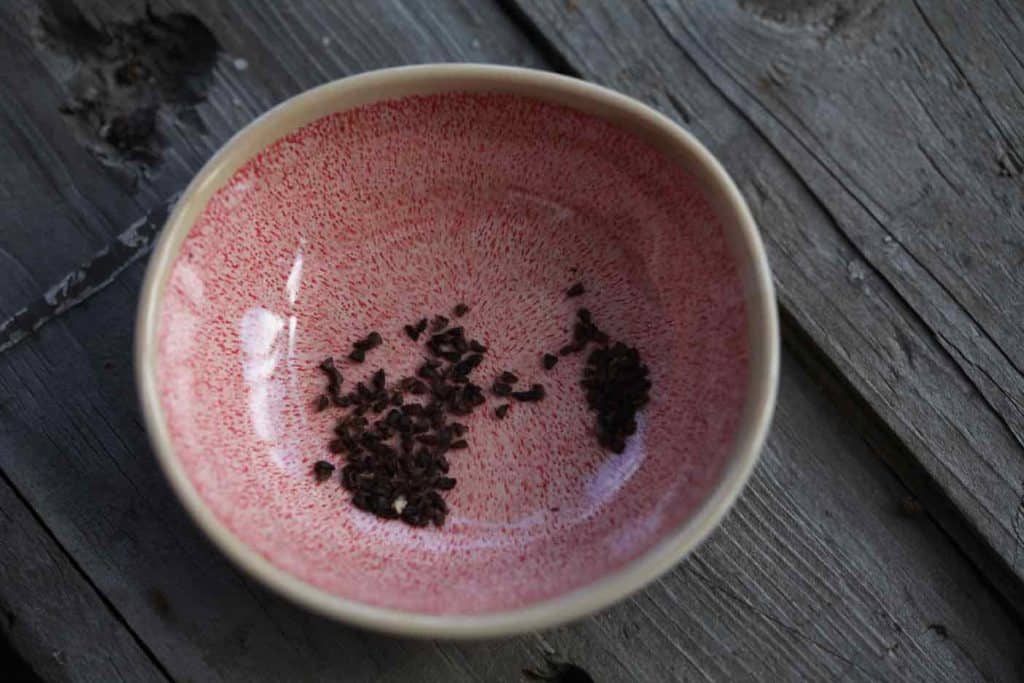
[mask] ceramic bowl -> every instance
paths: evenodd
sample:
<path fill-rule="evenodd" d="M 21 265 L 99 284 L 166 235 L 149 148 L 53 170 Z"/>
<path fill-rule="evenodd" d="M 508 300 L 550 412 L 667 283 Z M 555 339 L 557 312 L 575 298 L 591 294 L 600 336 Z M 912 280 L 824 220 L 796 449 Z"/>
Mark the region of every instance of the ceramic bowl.
<path fill-rule="evenodd" d="M 635 591 L 674 565 L 710 533 L 736 498 L 757 460 L 775 402 L 779 343 L 771 277 L 756 226 L 734 183 L 704 147 L 670 120 L 630 98 L 578 80 L 525 69 L 475 65 L 430 65 L 373 72 L 333 82 L 290 99 L 245 127 L 204 166 L 175 206 L 149 265 L 138 317 L 136 367 L 146 422 L 159 462 L 189 513 L 216 544 L 251 575 L 309 608 L 351 623 L 397 633 L 439 637 L 485 637 L 542 628 L 593 612 Z M 474 377 L 485 386 L 504 369 L 547 388 L 545 401 L 513 404 L 505 420 L 494 418 L 495 397 L 467 420 L 469 448 L 451 455 L 451 474 L 460 483 L 446 496 L 451 512 L 443 528 L 415 528 L 358 512 L 336 480 L 316 484 L 310 468 L 322 458 L 340 409 L 314 410 L 325 381 L 316 365 L 326 356 L 344 357 L 355 339 L 377 329 L 385 341 L 363 364 L 340 363 L 347 382 L 363 379 L 380 366 L 395 378 L 415 372 L 423 350 L 402 333 L 403 324 L 449 310 L 460 301 L 472 308 L 459 322 L 490 349 Z M 579 381 L 586 354 L 569 355 L 548 371 L 539 360 L 569 342 L 574 315 L 584 305 L 611 337 L 639 348 L 654 386 L 635 435 L 619 455 L 599 447 Z M 586 293 L 569 299 L 565 290 L 578 280 Z"/>

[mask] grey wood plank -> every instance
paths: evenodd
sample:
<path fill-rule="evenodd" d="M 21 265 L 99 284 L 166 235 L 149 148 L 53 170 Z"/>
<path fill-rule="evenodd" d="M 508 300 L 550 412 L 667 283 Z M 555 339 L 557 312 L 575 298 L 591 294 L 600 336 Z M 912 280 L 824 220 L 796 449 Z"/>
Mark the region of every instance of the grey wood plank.
<path fill-rule="evenodd" d="M 110 609 L 4 479 L 0 477 L 0 632 L 32 667 L 35 674 L 47 681 L 159 681 L 167 678 L 135 640 L 133 635 Z"/>
<path fill-rule="evenodd" d="M 895 513 L 905 492 L 818 393 L 811 378 L 789 361 L 777 429 L 748 494 L 720 532 L 691 560 L 646 592 L 596 618 L 543 635 L 476 644 L 427 643 L 398 640 L 349 629 L 303 613 L 237 574 L 193 528 L 164 484 L 149 453 L 134 402 L 129 363 L 132 315 L 143 266 L 135 261 L 101 291 L 32 337 L 0 354 L 0 419 L 12 429 L 0 432 L 0 465 L 86 572 L 176 679 L 518 680 L 520 667 L 535 665 L 550 651 L 579 663 L 603 680 L 752 679 L 767 675 L 898 679 L 1013 679 L 1021 637 L 1019 627 L 963 559 L 951 554 L 949 543 L 925 515 L 906 520 Z M 195 5 L 229 51 L 199 112 L 211 137 L 230 133 L 229 113 L 219 123 L 217 107 L 236 106 L 243 121 L 256 112 L 262 97 L 270 101 L 325 77 L 399 59 L 480 58 L 539 61 L 524 38 L 488 4 L 407 3 L 407 14 L 386 11 L 394 5 L 249 5 L 239 14 L 226 2 L 211 13 Z M 13 268 L 7 274 L 20 301 L 39 291 L 41 274 Z M 304 50 L 315 50 L 328 30 L 343 51 L 319 71 Z M 162 199 L 143 177 L 134 195 L 153 200 L 101 234 L 114 235 Z M 160 174 L 180 157 L 183 170 L 196 167 L 202 155 L 172 140 Z M 402 27 L 410 12 L 417 22 L 447 28 L 439 42 Z M 60 82 L 60 64 L 38 61 L 36 74 Z M 232 66 L 237 54 L 248 60 L 245 71 Z M 197 134 L 187 144 L 215 146 Z M 40 107 L 34 114 L 52 117 L 54 112 Z M 67 231 L 85 229 L 69 221 Z"/>
<path fill-rule="evenodd" d="M 907 3 L 863 4 L 864 10 L 832 11 L 852 3 L 633 3 L 595 2 L 563 4 L 522 0 L 517 6 L 578 73 L 644 99 L 687 126 L 721 158 L 748 197 L 766 239 L 785 315 L 823 350 L 845 378 L 905 444 L 912 459 L 893 462 L 965 550 L 969 551 L 1013 601 L 1022 600 L 1021 538 L 1024 527 L 1024 449 L 1021 445 L 1020 374 L 993 331 L 983 330 L 972 305 L 962 306 L 953 284 L 936 278 L 941 269 L 922 254 L 998 248 L 1001 239 L 1016 239 L 1018 219 L 1012 202 L 965 198 L 942 190 L 924 153 L 889 155 L 918 133 L 904 112 L 897 116 L 891 98 L 882 112 L 867 112 L 885 97 L 866 75 L 901 77 L 901 87 L 928 90 L 922 72 L 890 64 L 885 55 L 909 49 L 895 34 L 855 28 L 857 16 L 868 26 L 885 22 L 884 16 L 914 9 Z M 941 90 L 933 90 L 930 110 L 945 118 L 950 136 L 977 126 L 981 117 L 943 101 Z M 868 180 L 843 181 L 854 170 L 874 177 L 871 196 L 893 200 L 882 223 L 851 190 Z M 1000 329 L 1020 328 L 1014 275 L 1006 273 L 998 285 L 1007 297 Z M 958 166 L 979 164 L 961 146 L 944 151 Z M 979 177 L 973 184 L 991 186 L 998 197 L 1020 191 Z M 974 209 L 990 229 L 962 238 L 977 222 L 966 219 Z M 711 18 L 743 15 L 743 26 L 716 26 Z M 947 144 L 938 135 L 929 138 L 927 150 Z M 934 221 L 924 222 L 924 204 L 931 204 Z M 920 202 L 906 199 L 914 187 Z"/>

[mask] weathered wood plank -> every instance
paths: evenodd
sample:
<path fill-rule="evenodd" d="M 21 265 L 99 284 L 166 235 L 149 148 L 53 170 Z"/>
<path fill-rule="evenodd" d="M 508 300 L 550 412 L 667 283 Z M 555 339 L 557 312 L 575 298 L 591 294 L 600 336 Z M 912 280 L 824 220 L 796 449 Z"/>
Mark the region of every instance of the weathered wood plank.
<path fill-rule="evenodd" d="M 48 681 L 166 681 L 165 675 L 146 654 L 126 627 L 110 609 L 4 479 L 0 477 L 0 638 L 6 638 L 32 667 L 35 674 Z"/>
<path fill-rule="evenodd" d="M 1011 679 L 1021 642 L 1021 630 L 974 573 L 925 515 L 906 520 L 895 512 L 905 492 L 821 396 L 806 373 L 788 361 L 777 427 L 750 489 L 722 529 L 690 560 L 645 593 L 593 619 L 545 635 L 466 645 L 422 643 L 375 636 L 324 621 L 296 609 L 240 576 L 199 536 L 165 486 L 149 453 L 134 401 L 129 360 L 133 310 L 143 266 L 134 262 L 108 287 L 25 342 L 0 354 L 0 422 L 0 464 L 92 580 L 176 679 L 228 679 L 518 680 L 520 667 L 536 665 L 549 649 L 582 665 L 602 680 L 749 679 L 773 675 L 794 677 Z M 539 61 L 526 41 L 490 5 L 417 3 L 397 5 L 245 5 L 242 12 L 223 2 L 216 14 L 194 5 L 230 52 L 216 70 L 207 103 L 197 109 L 209 132 L 169 144 L 161 174 L 178 162 L 186 175 L 216 143 L 264 105 L 327 77 L 397 61 L 455 58 Z M 40 290 L 40 273 L 11 269 L 12 289 L 20 301 Z M 143 177 L 137 194 L 153 201 L 102 234 L 114 235 L 162 198 Z M 59 82 L 59 64 L 35 63 L 34 75 Z M 416 26 L 446 27 L 440 39 L 408 28 L 409 12 Z M 333 56 L 309 55 L 325 38 L 340 51 Z M 41 222 L 51 217 L 39 205 L 25 215 Z M 97 228 L 68 221 L 69 232 Z M 236 55 L 248 60 L 245 71 L 234 68 Z M 54 112 L 41 107 L 33 115 L 53 118 Z M 30 162 L 48 169 L 46 158 Z"/>
<path fill-rule="evenodd" d="M 878 105 L 863 94 L 868 85 L 847 75 L 879 67 L 856 53 L 858 42 L 841 49 L 821 12 L 837 3 L 764 3 L 761 17 L 747 17 L 747 30 L 693 25 L 694 17 L 742 14 L 735 3 L 633 3 L 596 2 L 564 4 L 526 1 L 518 3 L 545 38 L 564 53 L 571 67 L 585 76 L 643 98 L 693 130 L 721 158 L 747 195 L 765 236 L 785 313 L 806 333 L 905 444 L 915 461 L 896 463 L 965 549 L 977 548 L 979 536 L 989 551 L 985 567 L 1011 598 L 1020 599 L 1024 564 L 1020 563 L 1024 466 L 1019 408 L 1022 379 L 990 335 L 969 319 L 973 309 L 961 307 L 907 245 L 930 241 L 934 250 L 959 248 L 954 226 L 925 238 L 930 228 L 919 221 L 885 229 L 843 185 L 841 164 L 853 165 L 868 153 L 852 146 L 826 148 L 840 138 L 874 142 L 871 162 L 880 172 L 889 163 L 887 181 L 873 180 L 874 195 L 896 198 L 914 182 L 919 195 L 950 217 L 954 201 L 941 191 L 924 190 L 918 175 L 895 179 L 899 164 L 881 139 L 912 134 L 893 113 L 840 112 L 841 106 L 824 89 L 841 90 L 862 108 Z M 743 63 L 758 75 L 740 83 L 715 60 L 733 57 L 759 41 L 763 47 Z M 861 41 L 881 65 L 894 48 L 892 36 L 875 33 Z M 811 28 L 772 22 L 773 12 L 799 6 Z M 1017 219 L 1001 204 L 989 202 L 981 216 L 1010 227 Z M 779 114 L 766 115 L 750 92 L 767 92 Z M 802 105 L 806 111 L 800 121 L 785 126 L 785 109 Z M 936 100 L 931 110 L 955 117 L 956 111 Z M 864 12 L 867 21 L 881 22 L 886 11 Z M 921 74 L 906 73 L 907 82 L 923 88 Z M 823 64 L 833 64 L 826 77 L 811 78 Z M 948 151 L 960 163 L 975 163 L 957 150 Z M 987 236 L 979 232 L 970 249 L 980 249 Z M 919 151 L 908 164 L 928 163 Z M 800 133 L 818 125 L 813 139 Z M 839 170 L 820 169 L 821 158 Z"/>

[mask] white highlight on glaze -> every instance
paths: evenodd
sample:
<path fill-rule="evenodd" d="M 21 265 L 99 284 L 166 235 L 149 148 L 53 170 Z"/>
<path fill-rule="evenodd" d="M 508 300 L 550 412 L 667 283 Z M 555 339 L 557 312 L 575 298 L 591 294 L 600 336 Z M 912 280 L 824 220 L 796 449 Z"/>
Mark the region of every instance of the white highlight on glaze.
<path fill-rule="evenodd" d="M 283 398 L 283 389 L 275 384 L 273 376 L 280 359 L 279 338 L 285 326 L 285 320 L 280 316 L 266 309 L 257 307 L 247 310 L 240 323 L 240 336 L 243 354 L 243 375 L 249 390 L 249 413 L 256 436 L 266 442 L 276 438 L 272 415 L 272 405 Z"/>
<path fill-rule="evenodd" d="M 289 303 L 293 305 L 296 303 L 300 287 L 304 261 L 301 249 L 296 253 L 286 284 L 286 291 Z"/>
<path fill-rule="evenodd" d="M 592 478 L 587 482 L 585 492 L 588 500 L 592 506 L 597 507 L 617 496 L 619 492 L 639 469 L 646 455 L 645 432 L 645 420 L 642 412 L 637 417 L 637 432 L 627 440 L 626 448 L 621 454 L 608 453 L 608 457 L 600 466 Z"/>

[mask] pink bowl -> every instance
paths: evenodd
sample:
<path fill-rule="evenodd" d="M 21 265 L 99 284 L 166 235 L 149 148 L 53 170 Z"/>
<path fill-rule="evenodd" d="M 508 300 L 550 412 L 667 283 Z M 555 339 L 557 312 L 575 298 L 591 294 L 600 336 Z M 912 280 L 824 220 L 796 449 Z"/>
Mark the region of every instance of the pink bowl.
<path fill-rule="evenodd" d="M 175 489 L 202 528 L 246 570 L 307 606 L 342 619 L 395 632 L 435 636 L 486 636 L 539 628 L 589 613 L 635 590 L 671 566 L 710 532 L 737 495 L 756 460 L 772 411 L 777 379 L 778 335 L 770 277 L 756 228 L 734 184 L 702 146 L 667 119 L 631 99 L 573 79 L 520 69 L 466 65 L 438 65 L 384 70 L 331 83 L 287 101 L 242 130 L 203 168 L 177 205 L 149 267 L 139 315 L 137 369 L 144 410 L 156 452 Z M 548 388 L 544 402 L 515 405 L 504 422 L 493 419 L 494 402 L 467 419 L 471 448 L 450 457 L 458 485 L 447 497 L 451 513 L 443 529 L 418 529 L 356 511 L 337 482 L 314 484 L 311 463 L 324 458 L 336 411 L 315 412 L 312 401 L 324 384 L 316 365 L 327 355 L 343 357 L 354 340 L 378 329 L 386 341 L 363 365 L 340 368 L 353 381 L 383 366 L 394 376 L 414 373 L 422 354 L 401 327 L 424 316 L 447 312 L 459 301 L 473 308 L 460 322 L 491 349 L 476 374 L 481 385 L 506 368 Z M 540 355 L 567 343 L 575 308 L 585 304 L 606 332 L 639 348 L 652 374 L 652 398 L 626 451 L 617 455 L 599 448 L 578 381 L 584 356 L 567 356 L 550 372 L 540 369 Z M 579 279 L 588 293 L 567 300 L 565 288 Z"/>

